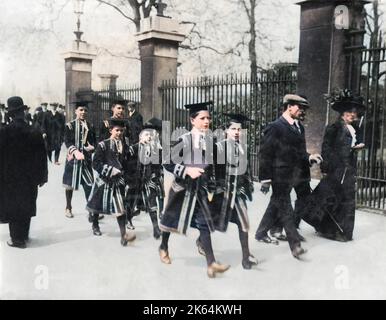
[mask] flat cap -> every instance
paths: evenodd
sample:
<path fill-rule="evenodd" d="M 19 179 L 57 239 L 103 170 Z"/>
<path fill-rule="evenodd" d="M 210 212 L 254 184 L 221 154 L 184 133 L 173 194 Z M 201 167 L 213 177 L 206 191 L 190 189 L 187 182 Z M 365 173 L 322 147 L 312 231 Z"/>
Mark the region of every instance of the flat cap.
<path fill-rule="evenodd" d="M 295 94 L 286 94 L 283 99 L 283 104 L 297 104 L 306 108 L 309 108 L 310 106 L 309 102 L 303 97 L 299 95 Z"/>

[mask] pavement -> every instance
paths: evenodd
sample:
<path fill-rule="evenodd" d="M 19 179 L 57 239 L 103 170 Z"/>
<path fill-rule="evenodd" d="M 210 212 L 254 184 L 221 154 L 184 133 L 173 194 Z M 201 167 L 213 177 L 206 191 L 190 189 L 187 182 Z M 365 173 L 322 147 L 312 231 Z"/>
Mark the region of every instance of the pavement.
<path fill-rule="evenodd" d="M 259 190 L 259 183 L 255 185 L 254 201 L 248 206 L 251 225 L 249 244 L 252 253 L 260 262 L 253 270 L 244 270 L 241 265 L 241 251 L 236 225 L 231 224 L 226 234 L 217 232 L 213 234 L 213 245 L 217 261 L 231 265 L 230 270 L 215 279 L 207 278 L 205 258 L 198 254 L 195 244 L 198 232 L 191 228 L 187 236 L 171 235 L 169 247 L 172 265 L 165 265 L 160 262 L 158 254 L 159 241 L 153 239 L 150 217 L 143 213 L 135 219 L 137 239 L 127 247 L 121 247 L 118 225 L 114 217 L 106 217 L 100 222 L 102 237 L 93 236 L 87 216 L 83 191 L 75 192 L 73 200 L 74 219 L 64 217 L 65 199 L 62 183 L 63 165 L 58 166 L 49 163 L 49 182 L 39 190 L 37 217 L 32 219 L 30 241 L 27 249 L 10 248 L 6 243 L 9 237 L 8 225 L 0 225 L 0 299 L 140 299 L 144 300 L 215 299 L 235 300 L 284 299 L 386 299 L 386 216 L 357 210 L 353 242 L 342 243 L 319 238 L 311 227 L 302 222 L 301 233 L 308 241 L 303 245 L 308 251 L 303 262 L 293 259 L 286 241 L 277 246 L 259 243 L 254 240 L 254 233 L 268 203 L 270 194 L 264 196 Z"/>

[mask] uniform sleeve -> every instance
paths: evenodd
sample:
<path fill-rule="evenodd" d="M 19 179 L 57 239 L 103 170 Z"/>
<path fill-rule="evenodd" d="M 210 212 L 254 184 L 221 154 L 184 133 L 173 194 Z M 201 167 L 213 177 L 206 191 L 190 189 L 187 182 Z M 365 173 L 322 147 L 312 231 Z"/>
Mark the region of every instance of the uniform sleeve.
<path fill-rule="evenodd" d="M 77 149 L 75 145 L 75 134 L 74 129 L 71 123 L 67 123 L 67 124 L 65 127 L 64 134 L 64 138 L 65 144 L 68 149 L 68 153 L 69 155 L 73 155 L 73 154 Z"/>
<path fill-rule="evenodd" d="M 275 153 L 276 151 L 278 138 L 277 129 L 273 126 L 270 125 L 265 129 L 261 144 L 260 155 L 260 166 L 259 171 L 260 169 L 259 180 L 261 181 L 272 180 L 273 176 L 273 161 L 275 157 Z"/>
<path fill-rule="evenodd" d="M 168 171 L 174 174 L 175 177 L 185 178 L 185 167 L 181 161 L 181 163 L 177 163 L 177 161 L 173 161 L 173 160 L 182 159 L 184 147 L 184 141 L 181 137 L 171 148 L 171 156 L 170 163 L 166 163 L 162 166 Z"/>
<path fill-rule="evenodd" d="M 111 166 L 107 164 L 105 159 L 106 159 L 105 155 L 106 151 L 106 146 L 104 142 L 101 142 L 97 145 L 92 164 L 93 169 L 98 172 L 99 176 L 103 178 L 111 178 L 112 176 L 113 166 Z"/>

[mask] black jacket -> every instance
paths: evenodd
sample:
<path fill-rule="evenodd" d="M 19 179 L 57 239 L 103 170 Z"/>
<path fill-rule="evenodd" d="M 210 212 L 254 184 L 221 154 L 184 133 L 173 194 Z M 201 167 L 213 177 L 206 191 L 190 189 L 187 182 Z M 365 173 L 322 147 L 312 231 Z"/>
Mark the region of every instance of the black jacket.
<path fill-rule="evenodd" d="M 0 221 L 6 222 L 29 218 L 36 215 L 36 201 L 38 185 L 47 182 L 48 171 L 47 170 L 47 161 L 44 142 L 42 137 L 40 131 L 30 126 L 22 119 L 15 119 L 7 127 L 0 129 Z"/>
<path fill-rule="evenodd" d="M 259 177 L 260 181 L 270 180 L 274 183 L 289 183 L 295 185 L 303 181 L 310 181 L 309 159 L 309 155 L 306 150 L 306 145 L 304 131 L 304 127 L 299 123 L 301 131 L 300 134 L 296 128 L 292 126 L 282 116 L 268 125 L 264 132 L 260 153 L 260 170 Z"/>
<path fill-rule="evenodd" d="M 322 173 L 330 173 L 334 172 L 338 169 L 344 168 L 356 170 L 356 152 L 351 148 L 352 141 L 352 137 L 343 120 L 338 120 L 326 128 L 323 140 L 322 149 L 322 156 L 324 160 L 321 166 Z M 356 144 L 362 143 L 362 137 L 359 128 L 354 125 L 353 126 L 356 131 Z"/>

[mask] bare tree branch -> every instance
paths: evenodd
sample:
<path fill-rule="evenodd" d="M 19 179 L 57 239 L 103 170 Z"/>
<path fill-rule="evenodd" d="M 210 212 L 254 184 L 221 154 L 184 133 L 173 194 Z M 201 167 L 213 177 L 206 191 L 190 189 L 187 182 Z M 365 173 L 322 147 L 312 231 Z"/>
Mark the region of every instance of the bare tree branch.
<path fill-rule="evenodd" d="M 133 18 L 129 16 L 125 13 L 117 6 L 107 1 L 101 0 L 95 0 L 98 1 L 100 3 L 107 5 L 113 8 L 120 13 L 120 14 L 134 23 L 136 23 L 136 22 Z"/>

